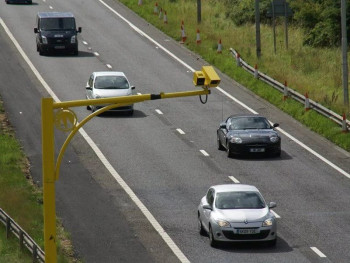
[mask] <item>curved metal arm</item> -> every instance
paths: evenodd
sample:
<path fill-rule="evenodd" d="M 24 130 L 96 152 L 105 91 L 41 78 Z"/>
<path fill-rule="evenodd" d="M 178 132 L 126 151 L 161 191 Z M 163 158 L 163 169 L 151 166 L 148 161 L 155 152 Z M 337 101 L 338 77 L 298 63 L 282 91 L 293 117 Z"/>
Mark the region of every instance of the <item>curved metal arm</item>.
<path fill-rule="evenodd" d="M 94 117 L 100 114 L 113 108 L 129 105 L 131 104 L 129 103 L 123 103 L 121 104 L 112 104 L 104 107 L 96 111 L 89 115 L 78 124 L 71 132 L 63 144 L 58 156 L 57 159 L 55 171 L 55 181 L 58 180 L 59 174 L 60 165 L 63 157 L 63 155 L 69 143 L 79 129 Z"/>

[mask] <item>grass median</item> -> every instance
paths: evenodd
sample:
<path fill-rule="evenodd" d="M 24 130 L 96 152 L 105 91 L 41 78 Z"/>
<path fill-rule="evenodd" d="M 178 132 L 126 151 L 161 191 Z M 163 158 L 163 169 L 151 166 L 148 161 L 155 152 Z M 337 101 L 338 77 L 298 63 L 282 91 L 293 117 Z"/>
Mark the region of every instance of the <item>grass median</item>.
<path fill-rule="evenodd" d="M 341 127 L 329 119 L 311 110 L 306 112 L 303 105 L 290 99 L 286 101 L 281 100 L 284 95 L 257 79 L 237 66 L 235 61 L 230 53 L 228 48 L 234 48 L 246 62 L 252 65 L 257 64 L 260 71 L 283 83 L 287 81 L 288 87 L 302 94 L 308 93 L 309 98 L 340 114 L 345 113 L 350 118 L 350 109 L 343 106 L 343 102 L 341 66 L 341 53 L 340 48 L 331 48 L 325 49 L 302 46 L 303 39 L 301 30 L 290 25 L 288 34 L 289 38 L 288 49 L 285 49 L 283 20 L 278 20 L 276 32 L 276 53 L 274 53 L 272 28 L 268 25 L 261 25 L 261 49 L 262 55 L 258 60 L 255 50 L 255 25 L 248 24 L 243 26 L 237 27 L 225 16 L 224 7 L 221 2 L 216 0 L 206 1 L 201 1 L 201 23 L 197 25 L 197 1 L 191 0 L 177 0 L 141 1 L 143 5 L 139 5 L 139 0 L 118 0 L 169 36 L 178 41 L 182 41 L 181 30 L 182 21 L 186 36 L 185 46 L 199 55 L 209 63 L 257 94 L 293 117 L 308 127 L 344 149 L 350 152 L 350 133 L 342 133 Z M 197 28 L 200 33 L 201 44 L 196 44 Z M 217 53 L 218 42 L 221 38 L 222 54 Z M 167 16 L 167 23 L 163 23 L 165 11 Z M 154 13 L 156 2 L 158 12 Z"/>
<path fill-rule="evenodd" d="M 43 231 L 43 204 L 41 188 L 34 184 L 30 175 L 29 163 L 23 152 L 19 143 L 6 117 L 1 101 L 0 102 L 0 207 L 20 226 L 25 230 L 42 249 L 44 248 Z M 32 262 L 32 256 L 27 249 L 20 251 L 19 240 L 11 233 L 9 239 L 6 238 L 6 229 L 4 225 L 0 223 L 0 262 L 8 262 L 15 263 Z M 80 262 L 73 257 L 73 250 L 67 234 L 59 222 L 57 222 L 58 227 L 57 231 L 58 241 L 58 262 L 66 263 L 71 262 Z"/>

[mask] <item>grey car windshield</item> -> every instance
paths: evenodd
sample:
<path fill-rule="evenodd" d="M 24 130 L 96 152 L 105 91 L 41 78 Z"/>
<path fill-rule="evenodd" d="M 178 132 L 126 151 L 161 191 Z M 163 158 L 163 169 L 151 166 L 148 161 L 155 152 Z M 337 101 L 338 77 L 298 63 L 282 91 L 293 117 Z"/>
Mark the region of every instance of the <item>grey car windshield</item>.
<path fill-rule="evenodd" d="M 76 29 L 75 20 L 73 17 L 68 17 L 64 18 L 44 18 L 40 20 L 40 28 L 45 31 L 50 30 L 74 30 Z"/>
<path fill-rule="evenodd" d="M 98 76 L 100 77 L 96 77 L 94 87 L 97 89 L 127 89 L 129 88 L 129 84 L 125 77 L 121 76 Z"/>
<path fill-rule="evenodd" d="M 265 207 L 265 203 L 261 197 L 257 192 L 223 192 L 221 193 L 217 193 L 215 203 L 216 208 L 221 209 L 258 209 L 263 208 Z"/>
<path fill-rule="evenodd" d="M 231 130 L 235 130 L 254 129 L 270 129 L 271 127 L 269 123 L 265 118 L 259 117 L 243 117 L 241 118 L 233 118 L 230 120 L 230 124 L 229 129 Z"/>

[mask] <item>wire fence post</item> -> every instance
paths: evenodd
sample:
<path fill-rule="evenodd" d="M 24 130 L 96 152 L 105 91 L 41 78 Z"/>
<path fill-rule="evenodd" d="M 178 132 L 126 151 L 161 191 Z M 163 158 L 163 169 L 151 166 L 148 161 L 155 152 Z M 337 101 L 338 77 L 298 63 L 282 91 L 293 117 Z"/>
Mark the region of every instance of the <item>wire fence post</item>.
<path fill-rule="evenodd" d="M 6 238 L 8 239 L 9 238 L 11 225 L 10 218 L 7 217 L 6 220 Z"/>

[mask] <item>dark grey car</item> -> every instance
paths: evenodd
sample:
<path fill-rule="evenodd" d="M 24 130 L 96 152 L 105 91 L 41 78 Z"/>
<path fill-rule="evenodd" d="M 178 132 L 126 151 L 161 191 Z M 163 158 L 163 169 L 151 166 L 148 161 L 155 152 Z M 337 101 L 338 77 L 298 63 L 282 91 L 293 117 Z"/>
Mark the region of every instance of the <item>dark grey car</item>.
<path fill-rule="evenodd" d="M 227 121 L 221 123 L 217 131 L 217 142 L 219 150 L 226 150 L 228 157 L 232 157 L 233 155 L 244 154 L 258 154 L 267 153 L 276 156 L 280 156 L 281 152 L 281 138 L 275 128 L 280 126 L 276 123 L 272 125 L 265 117 L 257 115 L 233 115 L 225 120 Z"/>

